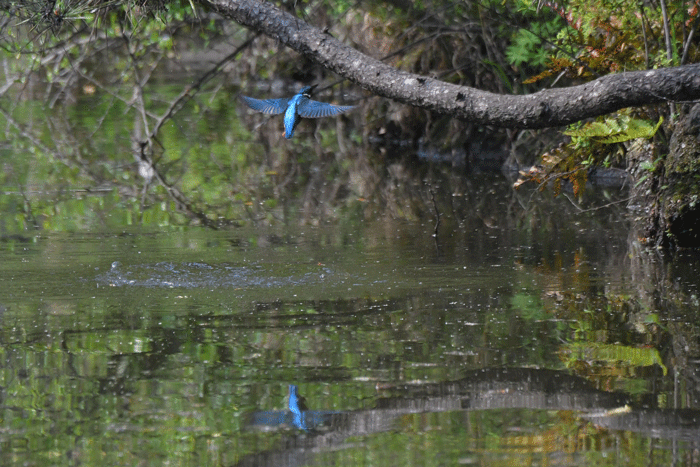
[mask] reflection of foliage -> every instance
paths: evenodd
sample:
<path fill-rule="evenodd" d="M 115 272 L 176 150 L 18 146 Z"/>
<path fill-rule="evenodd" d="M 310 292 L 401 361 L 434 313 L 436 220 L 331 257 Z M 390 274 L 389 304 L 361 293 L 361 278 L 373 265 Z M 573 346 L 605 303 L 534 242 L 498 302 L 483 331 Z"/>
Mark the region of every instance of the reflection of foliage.
<path fill-rule="evenodd" d="M 574 367 L 574 368 L 582 362 L 597 364 L 602 364 L 606 366 L 643 367 L 655 365 L 659 365 L 662 369 L 665 376 L 667 373 L 667 369 L 662 360 L 657 349 L 653 348 L 647 348 L 633 347 L 616 344 L 606 344 L 594 342 L 573 342 L 563 346 L 560 352 L 561 357 L 569 368 Z"/>
<path fill-rule="evenodd" d="M 562 341 L 557 352 L 559 358 L 571 371 L 594 382 L 599 389 L 609 390 L 622 389 L 635 394 L 648 392 L 649 375 L 653 374 L 651 367 L 658 364 L 666 375 L 667 371 L 663 358 L 667 333 L 655 320 L 655 315 L 643 309 L 633 297 L 611 293 L 602 294 L 591 281 L 590 275 L 593 271 L 586 267 L 588 260 L 584 254 L 577 254 L 571 261 L 571 267 L 575 270 L 570 283 L 562 283 L 561 279 L 551 280 L 550 291 L 544 297 L 544 308 L 566 324 L 566 329 L 562 334 Z M 548 266 L 556 272 L 566 268 L 560 261 Z"/>
<path fill-rule="evenodd" d="M 576 297 L 564 294 L 557 296 L 556 312 L 559 317 L 570 320 L 570 336 L 565 344 L 560 347 L 559 356 L 566 366 L 577 373 L 590 379 L 599 381 L 603 388 L 614 388 L 618 379 L 628 378 L 635 375 L 634 369 L 659 365 L 666 376 L 667 370 L 657 346 L 663 332 L 661 327 L 651 322 L 635 322 L 634 331 L 630 325 L 630 321 L 637 318 L 641 311 L 635 301 L 627 297 L 581 296 Z M 632 380 L 618 383 L 629 387 L 639 384 Z"/>

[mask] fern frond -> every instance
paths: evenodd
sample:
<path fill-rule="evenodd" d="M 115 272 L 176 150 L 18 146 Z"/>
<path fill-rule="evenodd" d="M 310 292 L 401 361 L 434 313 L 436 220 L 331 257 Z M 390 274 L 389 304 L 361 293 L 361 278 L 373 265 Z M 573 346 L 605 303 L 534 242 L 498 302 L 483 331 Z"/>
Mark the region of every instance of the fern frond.
<path fill-rule="evenodd" d="M 606 137 L 600 138 L 599 141 L 605 144 L 610 144 L 628 141 L 639 138 L 649 139 L 653 137 L 660 127 L 663 122 L 663 117 L 660 117 L 659 121 L 655 124 L 652 122 L 645 120 L 631 118 L 626 127 L 619 133 Z"/>
<path fill-rule="evenodd" d="M 606 144 L 611 144 L 623 142 L 639 138 L 652 138 L 663 122 L 662 116 L 656 124 L 649 121 L 625 116 L 617 118 L 606 118 L 605 120 L 592 122 L 587 124 L 581 128 L 564 131 L 563 133 L 572 137 L 582 139 L 591 139 Z"/>

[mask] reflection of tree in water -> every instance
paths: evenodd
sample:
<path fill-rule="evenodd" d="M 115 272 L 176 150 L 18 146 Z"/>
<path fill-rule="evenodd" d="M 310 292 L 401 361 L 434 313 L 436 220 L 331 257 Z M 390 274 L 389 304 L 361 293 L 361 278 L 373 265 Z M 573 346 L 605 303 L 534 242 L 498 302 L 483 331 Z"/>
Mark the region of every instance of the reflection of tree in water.
<path fill-rule="evenodd" d="M 512 207 L 496 206 L 487 190 L 472 197 L 464 174 L 482 169 L 497 170 L 505 159 L 509 140 L 521 146 L 526 139 L 507 132 L 484 132 L 472 125 L 391 102 L 364 98 L 358 90 L 336 86 L 333 93 L 320 87 L 320 99 L 358 104 L 359 112 L 323 123 L 302 122 L 298 143 L 287 144 L 281 134 L 279 121 L 245 112 L 237 98 L 241 88 L 255 95 L 283 95 L 298 84 L 276 80 L 259 81 L 256 74 L 263 66 L 269 75 L 289 76 L 290 61 L 306 73 L 292 72 L 294 80 L 328 82 L 322 69 L 282 50 L 272 53 L 274 42 L 212 17 L 214 28 L 205 21 L 191 21 L 189 6 L 164 8 L 165 2 L 123 3 L 119 15 L 111 3 L 68 2 L 52 9 L 47 2 L 25 3 L 3 27 L 29 34 L 40 46 L 6 40 L 8 50 L 27 52 L 37 60 L 20 60 L 6 77 L 8 83 L 23 82 L 24 86 L 4 86 L 1 92 L 18 102 L 17 108 L 0 107 L 17 137 L 14 151 L 42 154 L 40 170 L 18 168 L 7 178 L 27 201 L 27 219 L 39 226 L 57 201 L 74 204 L 77 195 L 86 200 L 82 211 L 97 210 L 104 199 L 115 193 L 120 199 L 110 201 L 144 222 L 202 224 L 214 228 L 226 225 L 263 224 L 292 219 L 314 224 L 325 220 L 383 218 L 437 223 L 438 215 L 445 215 L 443 229 L 458 227 L 475 214 L 475 223 L 495 230 L 504 227 L 499 210 Z M 395 43 L 366 32 L 382 26 L 371 15 L 343 27 L 359 29 L 354 36 L 385 51 L 405 47 L 406 52 L 421 47 L 431 53 L 453 53 L 452 68 L 442 76 L 454 75 L 461 82 L 497 92 L 506 91 L 502 80 L 493 79 L 493 68 L 483 60 L 503 60 L 502 49 L 492 39 L 478 47 L 482 38 L 467 29 L 450 35 L 455 42 L 448 52 L 434 40 L 425 40 L 424 35 L 454 21 L 454 13 L 433 11 L 429 23 L 411 29 Z M 51 109 L 44 116 L 24 121 L 27 99 L 40 101 Z M 87 11 L 101 18 L 116 18 L 114 24 L 95 31 L 82 16 Z M 421 74 L 440 64 L 417 60 Z M 48 200 L 37 195 L 38 190 L 56 194 Z M 418 17 L 428 12 L 409 9 L 406 14 Z M 319 21 L 330 23 L 330 19 L 319 12 Z M 425 164 L 422 159 L 445 164 Z M 154 14 L 159 21 L 146 21 Z M 232 90 L 224 83 L 236 83 Z M 394 52 L 386 60 L 396 60 Z"/>
<path fill-rule="evenodd" d="M 666 406 L 670 409 L 681 409 L 687 407 L 697 407 L 700 403 L 700 336 L 697 296 L 693 291 L 700 289 L 697 272 L 694 270 L 697 264 L 697 252 L 686 250 L 672 256 L 658 250 L 649 250 L 641 246 L 637 237 L 639 230 L 633 228 L 630 234 L 631 270 L 637 292 L 636 299 L 640 302 L 635 317 L 637 321 L 648 323 L 653 326 L 661 326 L 666 330 L 664 342 L 659 343 L 666 356 L 674 361 L 673 397 Z"/>
<path fill-rule="evenodd" d="M 629 430 L 662 439 L 697 440 L 700 435 L 700 414 L 696 411 L 667 411 L 655 409 L 632 409 L 629 396 L 622 393 L 595 390 L 585 379 L 559 371 L 517 368 L 491 368 L 471 372 L 459 381 L 434 384 L 403 385 L 382 388 L 394 396 L 380 399 L 374 409 L 338 412 L 299 408 L 296 404 L 297 386 L 292 386 L 288 412 L 255 412 L 250 419 L 251 428 L 263 429 L 267 427 L 296 426 L 304 431 L 285 434 L 277 448 L 245 457 L 236 465 L 304 465 L 311 462 L 322 453 L 342 448 L 348 438 L 365 436 L 398 429 L 400 419 L 411 415 L 449 412 L 453 413 L 492 412 L 495 425 L 503 432 L 490 432 L 490 436 L 501 436 L 505 445 L 508 437 L 518 436 L 518 419 L 503 420 L 499 425 L 499 409 L 522 409 L 569 412 L 574 411 L 580 418 L 574 423 L 575 429 L 582 433 L 590 429 L 589 423 L 610 429 Z M 545 453 L 567 450 L 585 450 L 584 446 L 566 446 L 570 436 L 578 438 L 569 432 L 569 436 L 560 436 L 559 447 L 556 442 L 542 446 Z M 465 428 L 470 435 L 479 438 L 487 428 L 476 422 L 477 418 L 464 419 Z M 313 424 L 299 427 L 294 421 L 295 417 L 307 416 Z M 600 442 L 611 435 L 602 430 L 599 434 Z M 562 415 L 560 423 L 564 423 L 567 417 Z"/>
<path fill-rule="evenodd" d="M 333 100 L 350 99 L 364 107 L 357 115 L 318 126 L 307 121 L 302 125 L 305 141 L 293 146 L 282 141 L 277 122 L 267 122 L 238 108 L 238 88 L 258 86 L 261 92 L 281 94 L 294 83 L 258 82 L 255 74 L 262 62 L 270 75 L 288 75 L 289 62 L 297 59 L 284 50 L 269 56 L 272 40 L 241 32 L 230 24 L 217 24 L 215 31 L 204 21 L 192 21 L 189 10 L 159 2 L 140 3 L 24 2 L 1 26 L 7 30 L 15 30 L 35 40 L 33 44 L 5 39 L 5 47 L 36 59 L 19 60 L 8 72 L 2 93 L 20 103 L 18 107 L 0 107 L 2 113 L 21 140 L 14 143 L 16 152 L 31 151 L 42 155 L 40 173 L 17 170 L 15 183 L 28 203 L 28 218 L 38 225 L 56 200 L 69 204 L 77 195 L 86 198 L 116 193 L 143 219 L 174 223 L 198 223 L 213 227 L 229 224 L 266 223 L 303 214 L 303 222 L 311 223 L 353 215 L 380 215 L 411 220 L 436 217 L 433 196 L 443 180 L 423 180 L 426 174 L 415 161 L 417 130 L 429 140 L 463 146 L 468 142 L 488 139 L 472 127 L 446 118 L 434 119 L 426 113 L 393 103 L 365 100 L 353 89 L 323 96 Z M 477 78 L 484 87 L 503 92 L 503 81 L 483 79 L 482 49 L 475 46 L 469 55 L 462 46 L 454 50 L 461 65 L 450 72 L 467 81 Z M 36 100 L 52 109 L 40 118 L 25 120 L 27 99 Z M 414 28 L 396 46 L 416 47 L 410 42 L 419 39 L 429 50 L 438 44 L 421 39 L 421 28 Z M 303 63 L 306 74 L 293 79 L 324 81 L 322 69 Z M 111 25 L 95 31 L 86 17 L 92 14 Z M 404 144 L 399 154 L 386 154 L 386 144 Z M 369 147 L 370 131 L 380 135 L 378 147 Z M 436 20 L 451 22 L 451 15 L 431 13 Z M 234 93 L 222 85 L 224 81 L 237 83 Z M 49 201 L 36 195 L 39 190 L 51 193 Z M 377 112 L 390 115 L 388 119 L 376 119 Z M 191 40 L 199 34 L 207 41 Z M 154 14 L 159 21 L 146 21 Z M 360 27 L 354 21 L 345 27 Z M 474 76 L 463 75 L 470 68 Z M 493 60 L 495 49 L 487 55 Z M 39 187 L 32 178 L 42 180 Z"/>

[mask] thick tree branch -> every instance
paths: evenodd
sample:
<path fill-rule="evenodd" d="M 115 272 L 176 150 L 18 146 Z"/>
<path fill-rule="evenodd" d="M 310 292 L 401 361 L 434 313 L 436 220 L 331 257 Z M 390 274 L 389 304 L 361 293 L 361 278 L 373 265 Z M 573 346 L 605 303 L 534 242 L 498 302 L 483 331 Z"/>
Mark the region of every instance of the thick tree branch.
<path fill-rule="evenodd" d="M 671 68 L 608 75 L 582 85 L 565 88 L 546 89 L 530 95 L 501 95 L 452 84 L 398 70 L 343 44 L 331 36 L 267 2 L 260 0 L 199 0 L 222 15 L 273 38 L 349 80 L 376 94 L 415 106 L 486 125 L 523 128 L 540 128 L 564 125 L 589 117 L 606 114 L 623 108 L 672 101 L 688 101 L 700 99 L 700 64 Z"/>

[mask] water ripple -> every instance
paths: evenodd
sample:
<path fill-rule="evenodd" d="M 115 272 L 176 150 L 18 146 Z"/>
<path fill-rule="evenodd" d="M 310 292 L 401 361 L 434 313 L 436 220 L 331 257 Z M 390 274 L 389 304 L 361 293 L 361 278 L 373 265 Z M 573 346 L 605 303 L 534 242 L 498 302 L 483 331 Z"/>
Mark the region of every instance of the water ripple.
<path fill-rule="evenodd" d="M 152 264 L 124 266 L 119 262 L 113 262 L 109 271 L 96 277 L 98 283 L 116 287 L 130 286 L 135 287 L 158 288 L 248 288 L 252 287 L 263 288 L 304 285 L 317 283 L 328 278 L 332 273 L 331 269 L 319 267 L 317 270 L 299 274 L 275 276 L 262 267 L 248 267 L 221 265 L 214 265 L 198 262 L 185 262 L 181 263 L 163 262 Z"/>

